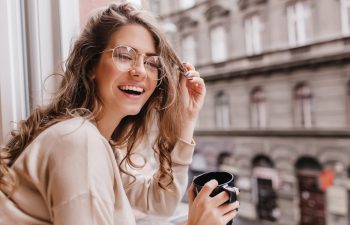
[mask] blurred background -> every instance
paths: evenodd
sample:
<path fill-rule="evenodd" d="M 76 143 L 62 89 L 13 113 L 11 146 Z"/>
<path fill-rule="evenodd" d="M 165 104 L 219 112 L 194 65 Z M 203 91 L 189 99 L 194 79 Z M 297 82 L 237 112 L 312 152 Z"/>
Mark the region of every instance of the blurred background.
<path fill-rule="evenodd" d="M 241 207 L 236 224 L 321 225 L 350 225 L 350 27 L 350 0 L 140 0 L 132 2 L 139 7 L 149 11 L 156 16 L 174 48 L 184 61 L 191 62 L 205 79 L 208 91 L 205 104 L 200 116 L 195 133 L 196 151 L 190 171 L 190 178 L 205 171 L 222 170 L 235 173 L 235 184 L 241 189 L 240 199 Z M 61 63 L 67 57 L 70 46 L 79 33 L 89 16 L 99 7 L 107 5 L 112 0 L 0 0 L 0 60 L 1 64 L 0 79 L 0 143 L 4 143 L 16 121 L 26 118 L 34 107 L 47 103 L 59 82 L 59 78 L 49 75 L 62 70 Z"/>

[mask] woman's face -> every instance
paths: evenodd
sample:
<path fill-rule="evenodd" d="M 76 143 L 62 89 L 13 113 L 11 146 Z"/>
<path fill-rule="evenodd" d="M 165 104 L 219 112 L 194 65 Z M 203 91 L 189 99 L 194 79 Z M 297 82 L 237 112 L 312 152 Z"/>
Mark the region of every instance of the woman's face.
<path fill-rule="evenodd" d="M 153 38 L 150 32 L 142 26 L 137 24 L 130 24 L 122 27 L 111 36 L 109 43 L 105 50 L 102 54 L 98 64 L 94 72 L 96 82 L 99 96 L 102 101 L 104 114 L 110 113 L 118 117 L 122 118 L 128 115 L 137 115 L 141 109 L 156 88 L 157 84 L 157 80 L 153 79 L 149 72 L 150 66 L 144 64 L 144 59 L 153 60 L 144 55 L 156 55 L 156 51 Z M 137 52 L 134 56 L 136 55 L 136 60 L 130 70 L 126 69 L 117 62 L 126 62 L 130 61 L 129 54 L 128 49 L 133 53 Z M 121 45 L 126 47 L 119 52 L 109 50 Z"/>

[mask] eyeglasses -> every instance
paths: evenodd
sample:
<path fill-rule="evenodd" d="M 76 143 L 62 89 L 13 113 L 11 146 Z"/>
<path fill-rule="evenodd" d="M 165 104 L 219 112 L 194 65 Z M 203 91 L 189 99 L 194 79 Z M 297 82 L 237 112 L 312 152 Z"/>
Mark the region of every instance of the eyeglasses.
<path fill-rule="evenodd" d="M 124 45 L 120 45 L 115 48 L 103 51 L 112 51 L 112 57 L 114 64 L 119 70 L 124 72 L 128 72 L 134 69 L 140 56 L 143 56 L 143 61 L 144 67 L 148 77 L 152 79 L 157 81 L 162 80 L 164 76 L 161 72 L 161 57 L 157 55 L 140 53 L 135 49 L 129 46 Z"/>

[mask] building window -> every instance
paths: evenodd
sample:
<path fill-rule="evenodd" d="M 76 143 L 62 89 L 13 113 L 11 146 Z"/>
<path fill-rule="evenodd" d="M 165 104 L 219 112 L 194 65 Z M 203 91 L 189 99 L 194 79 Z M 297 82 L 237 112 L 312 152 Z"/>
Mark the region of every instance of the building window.
<path fill-rule="evenodd" d="M 307 84 L 303 83 L 297 84 L 294 90 L 294 111 L 295 125 L 298 127 L 309 128 L 311 127 L 313 123 L 312 118 L 312 94 L 310 88 Z"/>
<path fill-rule="evenodd" d="M 257 54 L 261 53 L 262 49 L 261 42 L 261 35 L 262 27 L 259 15 L 254 15 L 246 19 L 244 23 L 245 30 L 245 34 L 246 52 L 249 55 Z"/>
<path fill-rule="evenodd" d="M 255 87 L 252 91 L 250 97 L 251 105 L 250 103 L 251 122 L 251 126 L 255 128 L 265 128 L 266 126 L 266 101 L 265 94 L 262 88 L 260 87 Z"/>
<path fill-rule="evenodd" d="M 191 7 L 195 5 L 195 0 L 180 0 L 180 8 L 182 9 L 186 9 Z"/>
<path fill-rule="evenodd" d="M 188 62 L 194 65 L 196 64 L 196 43 L 193 35 L 186 35 L 182 40 L 182 59 L 186 62 Z"/>
<path fill-rule="evenodd" d="M 350 81 L 348 81 L 346 88 L 346 102 L 347 116 L 348 126 L 350 126 Z"/>
<path fill-rule="evenodd" d="M 226 128 L 230 127 L 230 116 L 229 97 L 223 92 L 221 91 L 216 95 L 215 100 L 215 117 L 216 127 L 221 128 Z"/>
<path fill-rule="evenodd" d="M 349 35 L 350 33 L 350 0 L 341 0 L 341 14 L 342 26 L 342 30 L 344 35 Z"/>
<path fill-rule="evenodd" d="M 215 26 L 217 27 L 213 27 L 210 32 L 211 44 L 211 53 L 212 61 L 215 63 L 225 61 L 227 58 L 227 47 L 226 32 L 224 26 Z"/>
<path fill-rule="evenodd" d="M 298 1 L 293 4 L 289 5 L 287 8 L 288 33 L 289 39 L 289 44 L 292 46 L 298 46 L 306 44 L 310 39 L 311 33 L 311 10 L 308 1 Z"/>
<path fill-rule="evenodd" d="M 150 9 L 150 11 L 156 15 L 159 15 L 160 13 L 160 0 L 152 0 L 149 5 Z"/>
<path fill-rule="evenodd" d="M 277 192 L 279 181 L 279 176 L 277 171 L 274 167 L 274 163 L 268 156 L 262 155 L 258 155 L 254 157 L 252 162 L 253 168 L 253 188 L 252 186 L 253 198 L 255 199 L 257 212 L 259 219 L 271 221 L 277 221 L 280 214 L 280 210 L 277 203 L 278 203 Z"/>

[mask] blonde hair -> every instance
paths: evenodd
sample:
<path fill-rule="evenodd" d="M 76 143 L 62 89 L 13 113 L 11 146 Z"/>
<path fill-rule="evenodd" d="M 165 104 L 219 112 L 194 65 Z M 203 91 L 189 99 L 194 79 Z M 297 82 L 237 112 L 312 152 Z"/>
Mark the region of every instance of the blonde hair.
<path fill-rule="evenodd" d="M 173 181 L 172 161 L 170 155 L 173 148 L 181 131 L 182 112 L 183 106 L 179 97 L 179 76 L 176 68 L 182 67 L 181 62 L 167 41 L 154 19 L 145 12 L 137 9 L 127 3 L 120 4 L 112 4 L 107 8 L 98 12 L 95 16 L 91 17 L 78 39 L 75 43 L 65 64 L 64 78 L 55 98 L 48 106 L 35 109 L 27 119 L 20 122 L 17 130 L 12 131 L 10 139 L 0 152 L 0 189 L 13 190 L 16 185 L 16 178 L 10 168 L 18 157 L 25 149 L 42 131 L 59 122 L 78 116 L 84 117 L 88 119 L 95 119 L 101 111 L 102 104 L 98 96 L 95 82 L 92 75 L 92 71 L 99 62 L 100 54 L 106 47 L 112 34 L 117 31 L 123 26 L 129 24 L 138 24 L 143 26 L 152 34 L 157 52 L 162 57 L 162 67 L 159 73 L 164 73 L 164 77 L 151 96 L 137 115 L 125 116 L 113 133 L 110 142 L 111 146 L 116 148 L 121 147 L 126 148 L 126 154 L 121 164 L 126 163 L 133 167 L 137 167 L 130 158 L 137 145 L 149 135 L 152 119 L 155 114 L 158 126 L 158 133 L 152 146 L 156 157 L 159 161 L 159 169 L 155 176 L 161 188 L 166 189 Z"/>

